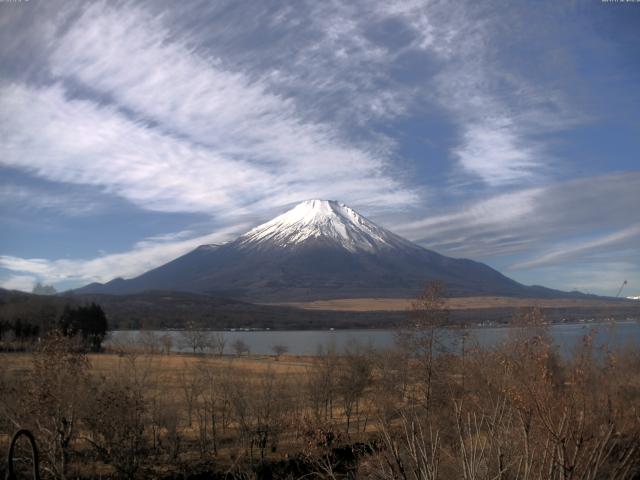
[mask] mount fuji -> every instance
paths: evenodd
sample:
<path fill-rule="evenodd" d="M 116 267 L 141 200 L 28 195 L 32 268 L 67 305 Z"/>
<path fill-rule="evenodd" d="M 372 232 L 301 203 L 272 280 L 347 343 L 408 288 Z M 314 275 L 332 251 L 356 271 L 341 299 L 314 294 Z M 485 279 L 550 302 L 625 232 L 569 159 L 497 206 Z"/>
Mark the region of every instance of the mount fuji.
<path fill-rule="evenodd" d="M 128 294 L 151 290 L 180 291 L 203 293 L 259 302 L 368 297 L 411 297 L 416 295 L 428 280 L 442 280 L 450 296 L 479 296 L 556 297 L 570 294 L 539 287 L 524 286 L 484 264 L 467 259 L 454 259 L 423 248 L 375 224 L 344 204 L 335 201 L 308 200 L 268 222 L 258 226 L 231 242 L 220 245 L 204 245 L 166 264 L 128 280 L 119 278 L 104 284 L 94 283 L 78 289 L 75 293 L 106 294 Z"/>

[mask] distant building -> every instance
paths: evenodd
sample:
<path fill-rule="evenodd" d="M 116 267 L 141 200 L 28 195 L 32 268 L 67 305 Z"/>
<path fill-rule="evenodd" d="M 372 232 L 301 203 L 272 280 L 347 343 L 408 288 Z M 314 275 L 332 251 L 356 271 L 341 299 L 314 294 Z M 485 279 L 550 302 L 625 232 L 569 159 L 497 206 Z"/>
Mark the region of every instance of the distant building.
<path fill-rule="evenodd" d="M 636 300 L 640 300 L 640 295 L 636 296 L 630 296 L 626 297 L 627 299 Z"/>

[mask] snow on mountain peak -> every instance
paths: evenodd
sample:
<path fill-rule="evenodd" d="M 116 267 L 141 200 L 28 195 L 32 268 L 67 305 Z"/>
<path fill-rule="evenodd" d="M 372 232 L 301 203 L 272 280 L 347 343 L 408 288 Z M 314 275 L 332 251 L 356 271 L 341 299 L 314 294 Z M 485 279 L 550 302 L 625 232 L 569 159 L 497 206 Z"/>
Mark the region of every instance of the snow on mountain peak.
<path fill-rule="evenodd" d="M 321 200 L 314 199 L 302 202 L 290 210 L 270 221 L 256 227 L 239 238 L 240 245 L 245 247 L 273 245 L 280 247 L 300 244 L 310 240 L 317 240 L 337 244 L 350 251 L 375 251 L 380 249 L 409 244 L 407 241 L 369 221 L 349 207 L 337 201 Z"/>

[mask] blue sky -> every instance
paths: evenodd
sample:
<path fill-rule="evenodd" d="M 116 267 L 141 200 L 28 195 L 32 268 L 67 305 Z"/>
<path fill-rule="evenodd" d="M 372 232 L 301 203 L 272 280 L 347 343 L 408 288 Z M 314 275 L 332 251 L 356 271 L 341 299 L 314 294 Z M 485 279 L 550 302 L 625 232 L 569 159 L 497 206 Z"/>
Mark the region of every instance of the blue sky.
<path fill-rule="evenodd" d="M 628 279 L 627 295 L 640 293 L 640 3 L 582 2 L 449 2 L 443 1 L 253 2 L 233 1 L 65 2 L 32 0 L 0 4 L 0 286 L 28 290 L 38 280 L 63 289 L 121 276 L 132 277 L 203 244 L 227 241 L 309 197 L 340 200 L 387 228 L 440 253 L 483 261 L 523 283 L 612 295 Z"/>

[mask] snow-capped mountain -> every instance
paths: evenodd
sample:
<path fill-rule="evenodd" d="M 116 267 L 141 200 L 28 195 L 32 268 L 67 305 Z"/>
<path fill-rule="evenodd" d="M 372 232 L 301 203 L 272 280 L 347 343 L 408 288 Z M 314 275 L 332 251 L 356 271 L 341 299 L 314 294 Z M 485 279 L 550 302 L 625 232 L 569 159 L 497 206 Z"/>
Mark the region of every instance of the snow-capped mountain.
<path fill-rule="evenodd" d="M 454 259 L 423 248 L 375 224 L 345 205 L 335 201 L 310 200 L 301 203 L 274 219 L 256 227 L 233 241 L 222 245 L 204 245 L 162 266 L 130 280 L 116 279 L 105 284 L 91 284 L 76 291 L 80 293 L 107 293 L 114 294 L 135 293 L 147 290 L 174 290 L 216 294 L 251 301 L 276 301 L 360 297 L 413 297 L 428 280 L 442 280 L 450 295 L 559 296 L 563 293 L 537 287 L 525 287 L 484 264 L 466 259 Z"/>
<path fill-rule="evenodd" d="M 256 227 L 240 237 L 237 242 L 241 248 L 281 247 L 285 248 L 303 244 L 310 241 L 319 242 L 340 247 L 352 252 L 372 252 L 392 248 L 413 248 L 412 243 L 376 225 L 347 206 L 336 201 L 316 200 L 309 200 L 301 203 L 290 210 L 268 222 Z"/>

